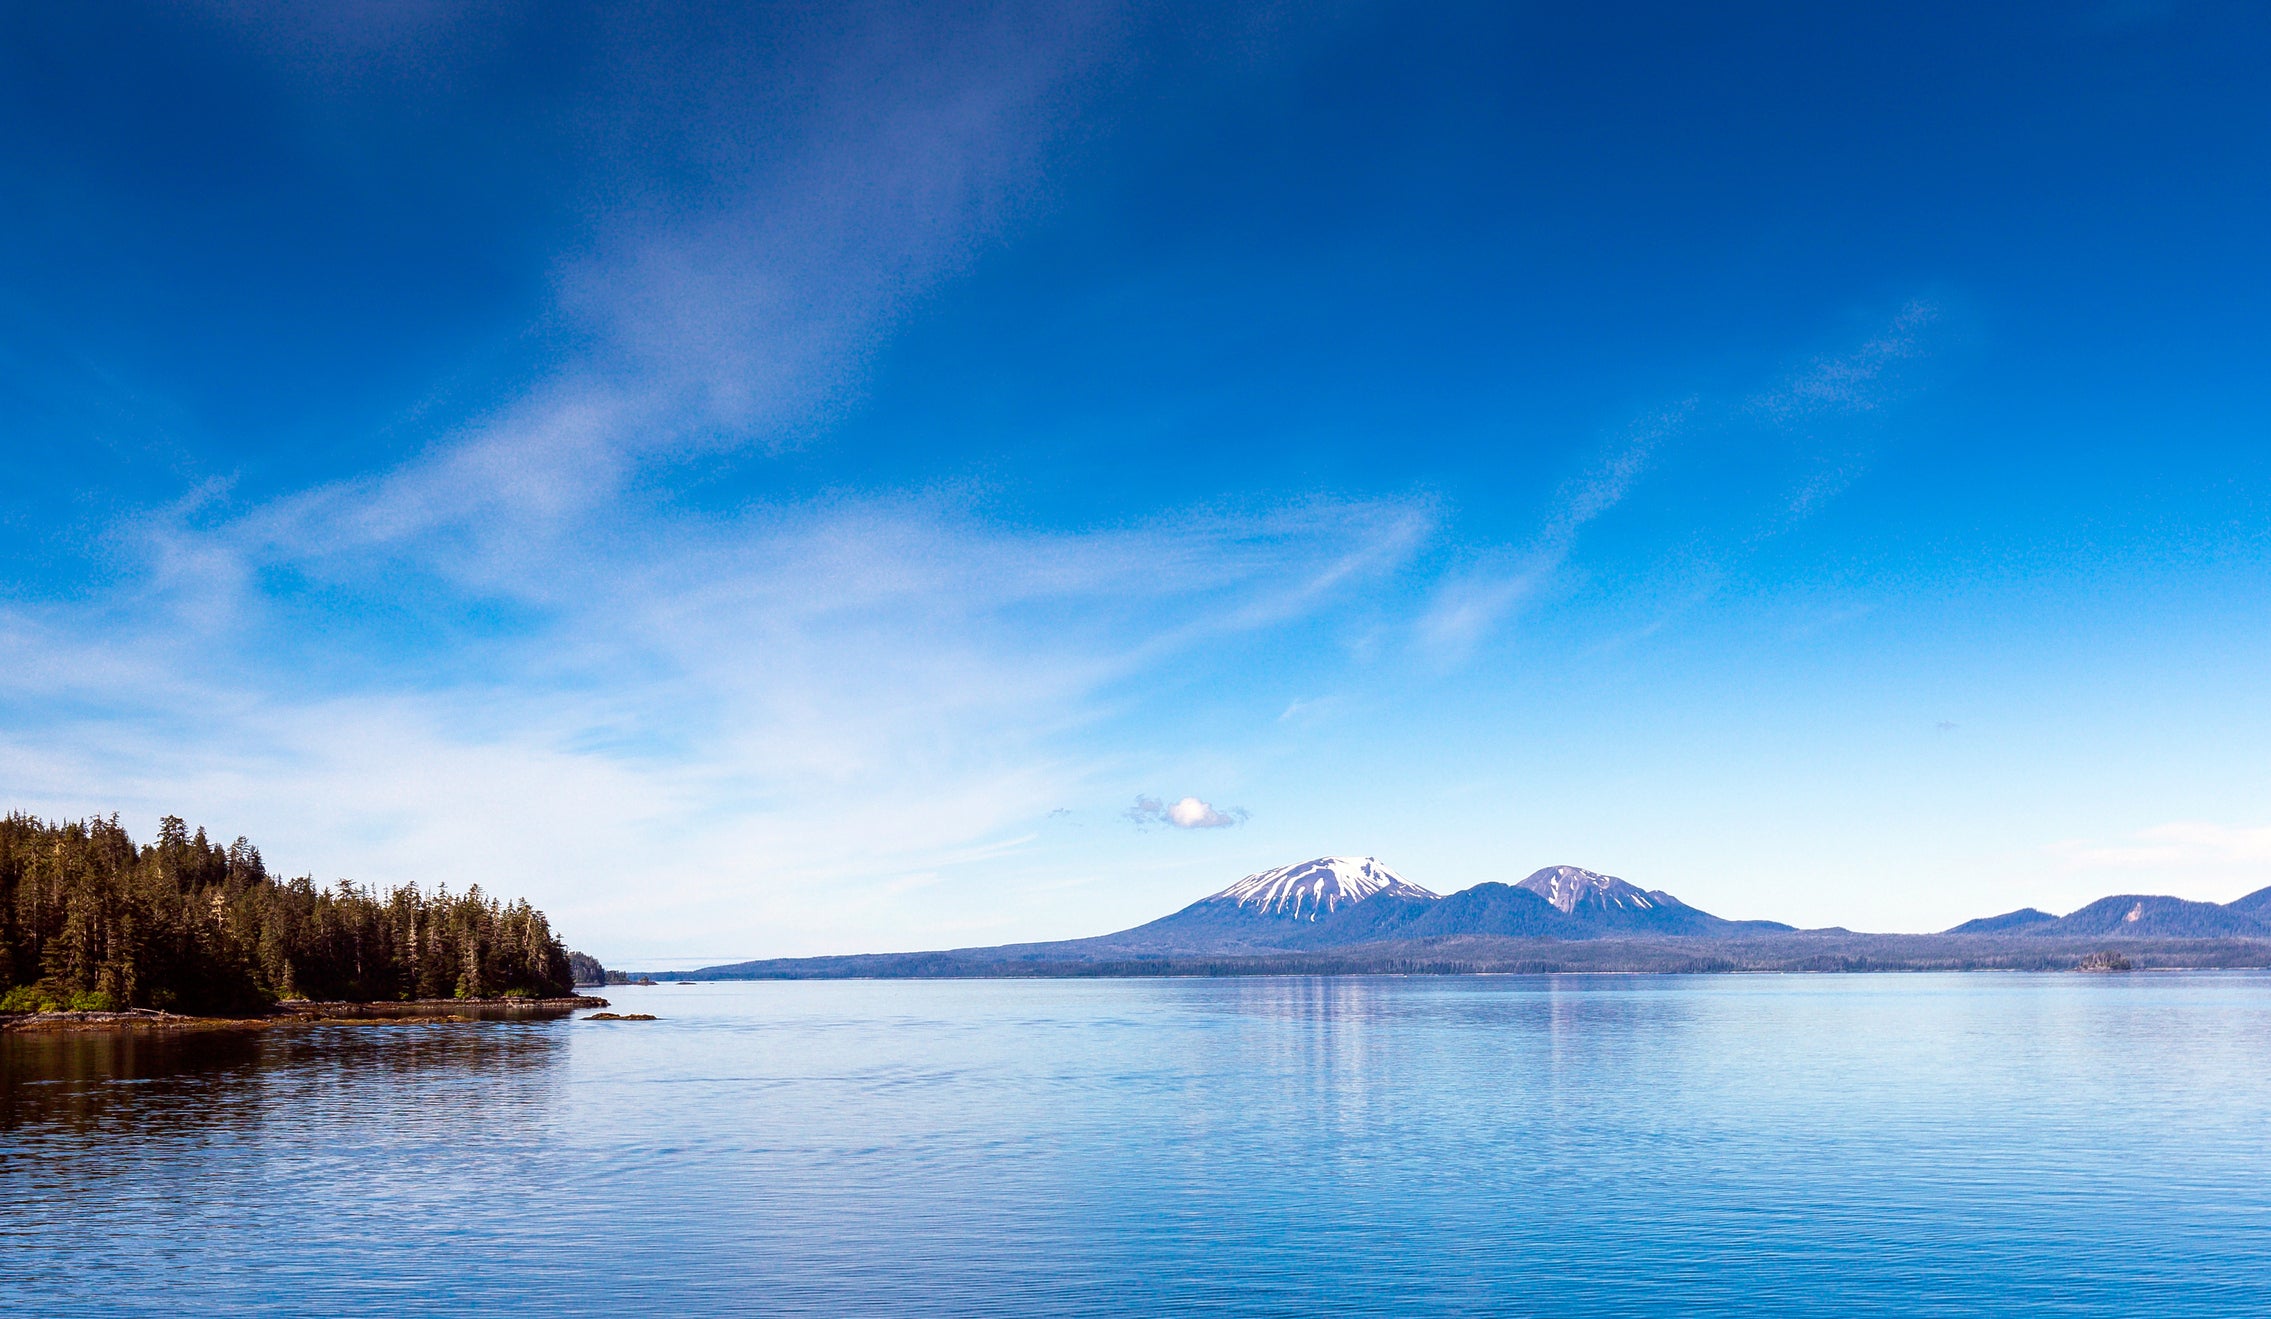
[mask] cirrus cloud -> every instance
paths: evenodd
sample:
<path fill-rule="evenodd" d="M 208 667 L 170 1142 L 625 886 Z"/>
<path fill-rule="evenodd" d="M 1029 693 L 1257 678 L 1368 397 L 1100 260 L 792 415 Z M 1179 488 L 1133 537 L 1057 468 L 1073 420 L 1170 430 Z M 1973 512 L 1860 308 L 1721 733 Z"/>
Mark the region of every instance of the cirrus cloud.
<path fill-rule="evenodd" d="M 2071 866 L 2087 869 L 2137 869 L 2158 870 L 2233 867 L 2260 868 L 2271 863 L 2271 827 L 2234 826 L 2204 821 L 2174 821 L 2134 832 L 2126 838 L 2113 841 L 2067 840 L 2052 844 L 2047 850 Z"/>

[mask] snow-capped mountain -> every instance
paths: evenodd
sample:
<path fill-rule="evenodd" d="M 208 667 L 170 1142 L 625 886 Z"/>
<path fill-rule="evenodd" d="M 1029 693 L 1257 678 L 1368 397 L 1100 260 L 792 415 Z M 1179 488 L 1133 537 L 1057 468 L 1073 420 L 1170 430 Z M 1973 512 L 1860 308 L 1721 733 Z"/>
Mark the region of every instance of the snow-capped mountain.
<path fill-rule="evenodd" d="M 1405 879 L 1373 858 L 1323 857 L 1251 875 L 1167 917 L 1085 943 L 1099 952 L 1118 954 L 1246 954 L 1293 949 L 1324 949 L 1387 941 L 1482 936 L 1566 941 L 1622 936 L 1684 936 L 1789 928 L 1765 923 L 1730 922 L 1687 906 L 1665 892 L 1643 890 L 1622 880 L 1573 867 L 1549 867 L 1516 884 L 1485 882 L 1443 897 Z"/>
<path fill-rule="evenodd" d="M 1984 959 L 2041 939 L 2048 965 L 2065 964 L 2111 939 L 2139 940 L 2141 949 L 2214 942 L 2214 950 L 2271 942 L 2271 887 L 2224 905 L 2142 895 L 2108 897 L 2063 917 L 2029 909 L 1967 923 L 1939 936 L 1859 935 L 1840 929 L 1802 931 L 1776 922 L 1724 920 L 1669 895 L 1573 866 L 1548 867 L 1515 884 L 1486 881 L 1442 897 L 1403 879 L 1374 859 L 1327 857 L 1252 875 L 1169 916 L 1114 934 L 1076 940 L 933 952 L 763 961 L 704 968 L 694 978 L 1086 974 L 1101 966 L 1115 974 L 1216 974 L 1279 967 L 1310 973 L 1468 967 L 1690 970 L 1699 964 L 1809 970 L 1862 958 L 1883 964 L 1946 967 L 1970 940 L 1985 941 Z M 1553 950 L 1586 941 L 1612 945 L 1604 956 L 1579 960 Z M 1324 954 L 1317 962 L 1282 964 L 1271 959 L 1294 954 Z"/>
<path fill-rule="evenodd" d="M 1663 890 L 1644 890 L 1617 877 L 1565 865 L 1538 870 L 1512 887 L 1531 893 L 1570 918 L 1597 931 L 1673 935 L 1732 934 L 1744 929 L 1764 930 L 1789 928 L 1769 922 L 1730 922 L 1689 906 Z"/>
<path fill-rule="evenodd" d="M 1664 905 L 1681 905 L 1667 894 L 1648 892 L 1618 878 L 1567 865 L 1543 868 L 1515 885 L 1537 894 L 1566 914 L 1577 914 L 1579 907 L 1635 912 L 1646 911 Z"/>
<path fill-rule="evenodd" d="M 1241 909 L 1258 915 L 1312 921 L 1377 895 L 1417 899 L 1436 899 L 1436 894 L 1401 877 L 1374 858 L 1323 857 L 1247 876 L 1209 898 L 1207 902 L 1229 901 Z"/>
<path fill-rule="evenodd" d="M 1374 931 L 1400 928 L 1416 914 L 1442 903 L 1440 896 L 1401 877 L 1374 858 L 1322 857 L 1248 876 L 1159 920 L 1092 941 L 1098 948 L 1119 952 L 1248 952 L 1297 946 L 1330 946 Z"/>

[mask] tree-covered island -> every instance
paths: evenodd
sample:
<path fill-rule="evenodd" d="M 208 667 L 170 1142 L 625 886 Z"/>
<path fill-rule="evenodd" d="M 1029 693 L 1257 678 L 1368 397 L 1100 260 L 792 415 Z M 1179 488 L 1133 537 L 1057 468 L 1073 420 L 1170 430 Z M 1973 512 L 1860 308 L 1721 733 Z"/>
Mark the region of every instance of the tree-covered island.
<path fill-rule="evenodd" d="M 282 1000 L 402 1001 L 431 999 L 550 998 L 571 992 L 571 955 L 528 901 L 500 902 L 474 887 L 460 894 L 408 886 L 384 891 L 343 881 L 319 887 L 310 876 L 282 880 L 269 874 L 257 848 L 241 836 L 225 847 L 169 815 L 154 842 L 137 845 L 116 818 L 53 822 L 13 813 L 0 822 L 0 1011 L 155 1009 L 194 1014 L 263 1012 Z"/>

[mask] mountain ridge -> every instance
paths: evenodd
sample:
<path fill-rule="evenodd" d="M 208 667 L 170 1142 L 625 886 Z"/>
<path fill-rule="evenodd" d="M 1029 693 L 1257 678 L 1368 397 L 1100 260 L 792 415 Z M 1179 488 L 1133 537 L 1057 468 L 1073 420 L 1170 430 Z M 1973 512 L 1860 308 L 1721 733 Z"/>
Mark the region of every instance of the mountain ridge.
<path fill-rule="evenodd" d="M 1369 857 L 1328 856 L 1251 874 L 1164 917 L 1110 934 L 1079 939 L 912 953 L 759 960 L 656 975 L 661 979 L 862 975 L 1339 973 L 1364 969 L 1549 969 L 1724 970 L 1881 969 L 1991 965 L 2025 969 L 2059 962 L 2108 941 L 2176 946 L 2196 965 L 2271 965 L 2271 886 L 2222 905 L 2153 895 L 2111 895 L 2061 916 L 2031 908 L 1968 921 L 1934 935 L 1869 934 L 1836 927 L 1806 931 L 1772 920 L 1729 920 L 1687 905 L 1672 894 L 1576 866 L 1548 865 L 1515 882 L 1486 881 L 1440 896 Z"/>
<path fill-rule="evenodd" d="M 2271 889 L 2266 887 L 2223 905 L 2158 895 L 2128 894 L 2103 897 L 2060 917 L 2031 908 L 1963 923 L 1943 933 L 2012 932 L 2030 937 L 2087 936 L 2106 938 L 2186 938 L 2271 937 Z"/>

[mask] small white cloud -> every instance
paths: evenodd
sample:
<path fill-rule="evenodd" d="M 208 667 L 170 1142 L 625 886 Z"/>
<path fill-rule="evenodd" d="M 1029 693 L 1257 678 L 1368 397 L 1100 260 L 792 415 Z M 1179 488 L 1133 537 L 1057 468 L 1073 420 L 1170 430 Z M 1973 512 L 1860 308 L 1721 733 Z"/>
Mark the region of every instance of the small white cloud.
<path fill-rule="evenodd" d="M 1125 817 L 1140 826 L 1166 825 L 1181 829 L 1207 829 L 1232 827 L 1245 823 L 1250 814 L 1242 808 L 1218 809 L 1211 804 L 1193 796 L 1187 796 L 1171 803 L 1147 796 L 1139 796 L 1132 807 L 1124 813 Z"/>

